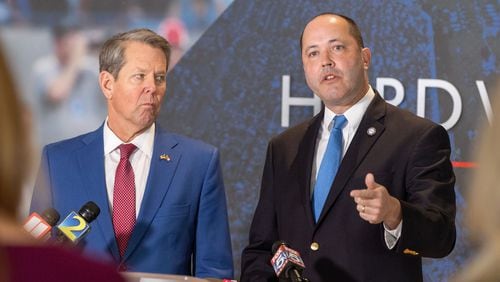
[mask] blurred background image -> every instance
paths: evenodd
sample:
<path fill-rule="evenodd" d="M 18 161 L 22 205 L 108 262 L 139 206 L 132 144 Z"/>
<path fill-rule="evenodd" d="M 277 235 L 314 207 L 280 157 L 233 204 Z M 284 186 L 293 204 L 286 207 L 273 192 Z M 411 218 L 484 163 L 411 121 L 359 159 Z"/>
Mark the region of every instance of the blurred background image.
<path fill-rule="evenodd" d="M 188 1 L 172 0 L 165 1 L 145 0 L 4 0 L 0 2 L 0 38 L 8 57 L 12 64 L 15 82 L 19 85 L 23 102 L 27 104 L 33 118 L 36 131 L 36 142 L 40 146 L 74 136 L 97 128 L 105 118 L 105 104 L 97 83 L 98 75 L 98 51 L 103 40 L 112 34 L 140 27 L 148 28 L 165 37 L 173 46 L 170 68 L 174 66 L 204 32 L 230 4 L 233 0 L 192 0 Z"/>
<path fill-rule="evenodd" d="M 106 38 L 113 34 L 135 28 L 143 27 L 151 29 L 164 37 L 172 44 L 172 54 L 169 69 L 170 71 L 202 34 L 232 2 L 232 0 L 191 0 L 187 1 L 175 0 L 160 1 L 154 0 L 0 0 L 0 41 L 10 65 L 14 80 L 19 90 L 26 114 L 32 121 L 34 143 L 37 148 L 31 158 L 35 161 L 40 159 L 37 154 L 44 145 L 72 137 L 96 129 L 106 118 L 106 104 L 98 85 L 98 54 L 100 46 Z M 30 201 L 32 182 L 27 181 L 25 192 L 19 208 L 21 219 L 27 215 Z"/>

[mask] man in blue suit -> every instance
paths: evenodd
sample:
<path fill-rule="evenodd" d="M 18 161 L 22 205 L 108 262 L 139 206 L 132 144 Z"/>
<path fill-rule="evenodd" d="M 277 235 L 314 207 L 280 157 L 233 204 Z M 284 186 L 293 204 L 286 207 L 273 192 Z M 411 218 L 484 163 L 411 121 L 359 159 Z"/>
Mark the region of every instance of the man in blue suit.
<path fill-rule="evenodd" d="M 207 144 L 162 130 L 155 123 L 166 89 L 166 76 L 171 48 L 164 38 L 147 29 L 138 29 L 116 35 L 104 43 L 99 58 L 100 67 L 99 84 L 107 101 L 108 117 L 100 128 L 92 132 L 70 139 L 47 145 L 43 151 L 40 175 L 35 186 L 31 209 L 38 212 L 52 206 L 64 216 L 72 211 L 77 210 L 86 202 L 93 201 L 100 207 L 101 213 L 91 225 L 92 231 L 79 242 L 87 255 L 115 261 L 121 271 L 144 272 L 189 275 L 200 277 L 229 278 L 233 276 L 232 256 L 224 188 L 217 149 Z"/>

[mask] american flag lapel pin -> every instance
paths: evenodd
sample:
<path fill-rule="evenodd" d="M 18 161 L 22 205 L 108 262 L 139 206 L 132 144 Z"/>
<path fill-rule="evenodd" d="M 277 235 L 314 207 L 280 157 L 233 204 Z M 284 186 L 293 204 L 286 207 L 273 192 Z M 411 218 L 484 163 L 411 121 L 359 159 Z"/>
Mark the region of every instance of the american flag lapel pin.
<path fill-rule="evenodd" d="M 164 160 L 168 162 L 169 161 L 171 160 L 170 156 L 167 154 L 161 154 L 160 156 L 160 160 Z"/>

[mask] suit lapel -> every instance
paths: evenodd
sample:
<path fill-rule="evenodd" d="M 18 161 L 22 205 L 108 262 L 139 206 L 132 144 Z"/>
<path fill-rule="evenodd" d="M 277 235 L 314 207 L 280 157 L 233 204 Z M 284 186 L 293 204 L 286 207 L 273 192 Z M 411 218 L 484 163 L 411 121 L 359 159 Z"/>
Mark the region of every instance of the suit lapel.
<path fill-rule="evenodd" d="M 375 97 L 366 111 L 364 116 L 346 153 L 342 161 L 329 193 L 320 217 L 318 223 L 318 226 L 329 211 L 351 177 L 385 129 L 385 127 L 382 120 L 385 115 L 386 108 L 385 101 L 376 93 Z M 375 128 L 375 134 L 370 136 L 367 132 L 371 128 Z"/>
<path fill-rule="evenodd" d="M 178 143 L 176 138 L 172 135 L 161 131 L 158 126 L 156 128 L 153 153 L 151 160 L 151 164 L 143 199 L 135 228 L 129 241 L 125 255 L 123 260 L 127 259 L 138 245 L 149 227 L 169 188 L 182 153 L 176 147 Z"/>
<path fill-rule="evenodd" d="M 118 247 L 115 239 L 112 221 L 110 213 L 109 200 L 107 196 L 104 161 L 103 128 L 101 125 L 101 127 L 86 137 L 82 140 L 87 145 L 77 152 L 77 157 L 81 172 L 83 176 L 82 178 L 84 182 L 82 186 L 86 188 L 87 195 L 87 199 L 95 202 L 100 207 L 100 214 L 96 219 L 97 227 L 100 231 L 103 238 L 104 242 L 108 242 L 108 247 L 112 255 L 116 261 L 119 261 L 119 257 Z"/>
<path fill-rule="evenodd" d="M 304 208 L 304 211 L 312 228 L 314 225 L 314 220 L 311 203 L 311 186 L 310 188 L 311 183 L 312 165 L 314 160 L 314 156 L 316 145 L 316 140 L 323 116 L 324 111 L 322 111 L 312 119 L 307 126 L 299 144 L 298 151 L 296 156 L 291 166 L 291 175 L 296 175 L 299 187 L 302 187 L 301 196 L 302 204 Z"/>

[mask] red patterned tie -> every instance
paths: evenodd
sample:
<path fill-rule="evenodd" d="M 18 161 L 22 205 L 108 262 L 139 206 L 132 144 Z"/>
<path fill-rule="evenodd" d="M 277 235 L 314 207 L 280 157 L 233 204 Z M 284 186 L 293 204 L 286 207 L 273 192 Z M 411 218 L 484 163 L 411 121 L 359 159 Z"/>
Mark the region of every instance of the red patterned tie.
<path fill-rule="evenodd" d="M 129 160 L 130 155 L 135 151 L 136 146 L 132 144 L 123 144 L 119 146 L 121 158 L 116 170 L 113 197 L 113 208 L 112 217 L 115 234 L 119 249 L 120 256 L 123 257 L 130 237 L 132 233 L 136 220 L 136 199 L 134 174 L 133 169 Z"/>

